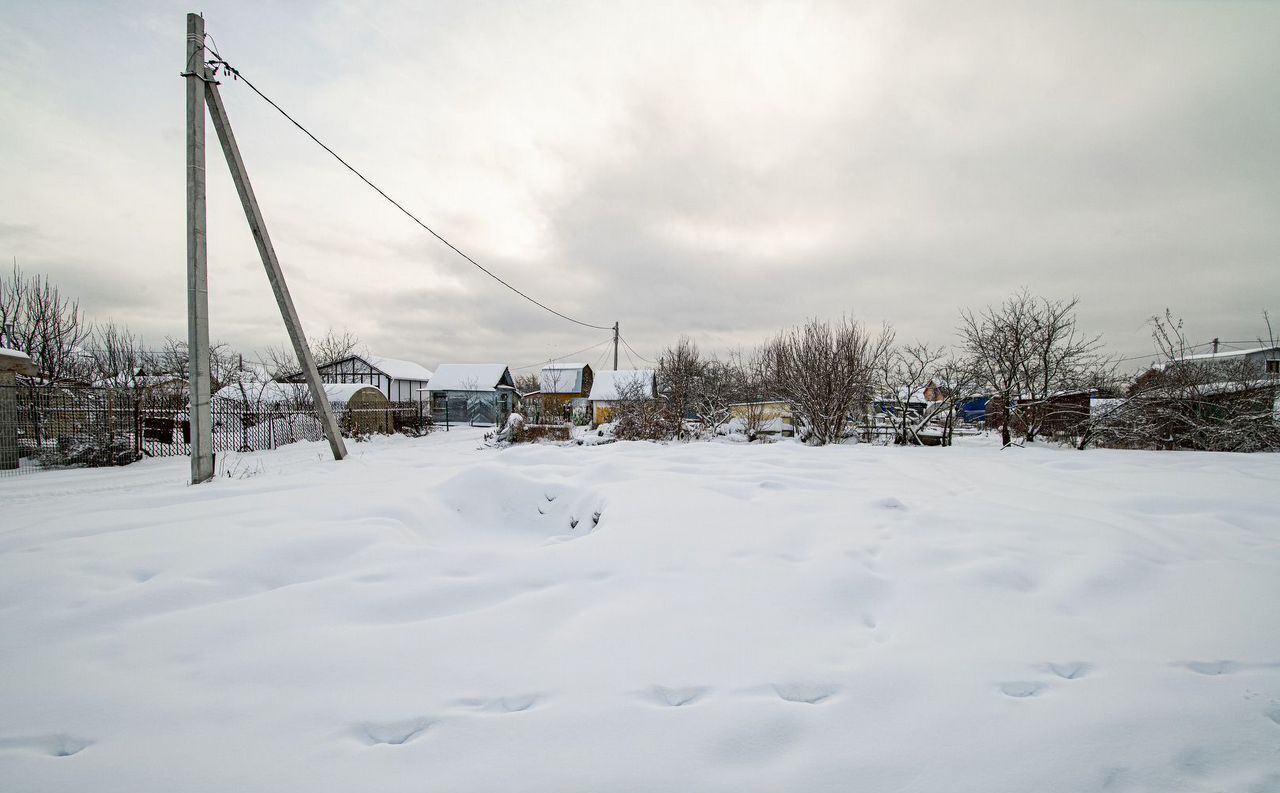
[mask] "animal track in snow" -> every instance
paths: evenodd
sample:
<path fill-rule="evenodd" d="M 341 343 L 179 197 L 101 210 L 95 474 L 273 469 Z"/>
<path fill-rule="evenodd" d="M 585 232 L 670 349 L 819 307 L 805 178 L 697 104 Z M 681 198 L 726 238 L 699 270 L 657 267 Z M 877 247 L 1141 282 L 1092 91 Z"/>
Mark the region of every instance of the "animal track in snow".
<path fill-rule="evenodd" d="M 839 687 L 833 684 L 823 683 L 793 683 L 789 684 L 775 684 L 774 689 L 778 696 L 785 701 L 814 705 L 821 703 L 835 696 L 839 691 Z"/>
<path fill-rule="evenodd" d="M 1008 681 L 999 684 L 999 690 L 1007 696 L 1014 698 L 1028 698 L 1037 696 L 1046 689 L 1046 685 L 1042 683 L 1033 681 Z"/>
<path fill-rule="evenodd" d="M 692 687 L 670 688 L 662 686 L 654 686 L 648 694 L 657 704 L 672 707 L 680 707 L 693 704 L 701 699 L 711 690 L 706 687 Z"/>
<path fill-rule="evenodd" d="M 77 738 L 64 734 L 49 734 L 49 735 L 7 738 L 0 738 L 0 751 L 11 749 L 22 750 L 31 750 L 54 757 L 70 757 L 82 751 L 93 743 L 89 740 Z"/>
<path fill-rule="evenodd" d="M 900 510 L 908 509 L 905 504 L 895 497 L 886 497 L 873 502 L 874 505 L 883 509 Z"/>
<path fill-rule="evenodd" d="M 1218 676 L 1233 673 L 1239 671 L 1240 665 L 1233 661 L 1225 660 L 1217 661 L 1190 661 L 1183 664 L 1188 669 L 1199 674 L 1209 676 Z"/>
<path fill-rule="evenodd" d="M 433 722 L 423 717 L 419 717 L 411 719 L 387 722 L 365 722 L 357 726 L 357 735 L 363 738 L 365 743 L 370 746 L 382 744 L 398 746 L 409 742 L 421 735 L 431 726 Z"/>
<path fill-rule="evenodd" d="M 1058 663 L 1052 662 L 1047 664 L 1048 670 L 1059 677 L 1068 680 L 1073 680 L 1080 679 L 1088 675 L 1092 669 L 1092 665 L 1086 662 L 1075 661 Z"/>

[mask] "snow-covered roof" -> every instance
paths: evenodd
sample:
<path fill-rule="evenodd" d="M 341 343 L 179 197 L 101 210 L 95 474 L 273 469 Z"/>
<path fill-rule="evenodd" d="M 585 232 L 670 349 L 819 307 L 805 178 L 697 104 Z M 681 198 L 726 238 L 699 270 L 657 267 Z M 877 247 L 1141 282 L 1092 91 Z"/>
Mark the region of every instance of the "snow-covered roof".
<path fill-rule="evenodd" d="M 584 375 L 587 363 L 554 363 L 543 367 L 540 373 L 540 391 L 545 394 L 566 394 L 579 393 L 582 389 Z"/>
<path fill-rule="evenodd" d="M 431 371 L 417 363 L 405 360 L 372 355 L 365 358 L 368 363 L 393 379 L 401 380 L 424 381 L 430 380 L 433 375 Z"/>
<path fill-rule="evenodd" d="M 440 364 L 424 390 L 433 391 L 493 391 L 509 376 L 507 365 L 498 363 L 480 363 L 478 364 Z"/>
<path fill-rule="evenodd" d="M 273 404 L 282 402 L 299 401 L 310 402 L 310 392 L 306 383 L 291 383 L 267 382 L 265 383 L 246 383 L 241 391 L 241 386 L 234 384 L 225 386 L 212 395 L 217 398 L 243 401 L 247 395 L 249 403 Z M 358 393 L 366 389 L 383 395 L 376 387 L 366 383 L 328 383 L 324 386 L 327 399 L 332 403 L 345 404 Z"/>
<path fill-rule="evenodd" d="M 654 370 L 615 370 L 595 373 L 593 384 L 589 397 L 590 400 L 605 401 L 618 400 L 622 392 L 635 385 L 639 385 L 643 398 L 654 398 Z"/>
<path fill-rule="evenodd" d="M 0 347 L 0 371 L 11 371 L 26 375 L 36 375 L 36 369 L 30 358 L 26 353 L 13 349 Z"/>
<path fill-rule="evenodd" d="M 1229 359 L 1261 353 L 1277 351 L 1280 351 L 1280 345 L 1275 346 L 1263 346 L 1249 349 L 1224 351 L 1181 356 L 1177 361 L 1207 361 L 1223 359 Z"/>

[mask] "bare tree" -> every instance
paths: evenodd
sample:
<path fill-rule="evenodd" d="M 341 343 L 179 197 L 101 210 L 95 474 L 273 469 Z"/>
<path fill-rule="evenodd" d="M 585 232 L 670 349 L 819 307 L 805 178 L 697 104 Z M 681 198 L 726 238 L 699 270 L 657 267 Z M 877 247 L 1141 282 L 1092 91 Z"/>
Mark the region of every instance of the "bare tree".
<path fill-rule="evenodd" d="M 967 359 L 951 355 L 937 365 L 936 369 L 938 386 L 942 389 L 944 401 L 942 419 L 943 434 L 942 445 L 949 446 L 953 443 L 955 428 L 962 409 L 966 403 L 980 395 L 981 389 L 974 371 Z"/>
<path fill-rule="evenodd" d="M 1100 336 L 1086 336 L 1077 328 L 1076 309 L 1079 299 L 1074 297 L 1067 301 L 1052 301 L 1041 298 L 1033 301 L 1031 333 L 1025 338 L 1026 347 L 1019 365 L 1023 401 L 1025 405 L 1019 412 L 1025 440 L 1034 441 L 1044 427 L 1059 424 L 1055 411 L 1061 410 L 1050 398 L 1064 391 L 1087 389 L 1091 383 L 1107 377 L 1106 370 L 1115 366 L 1100 353 Z"/>
<path fill-rule="evenodd" d="M 1034 296 L 1024 288 L 1008 298 L 998 307 L 989 306 L 977 315 L 967 310 L 962 312 L 960 332 L 972 368 L 978 377 L 978 382 L 992 394 L 1003 444 L 1011 443 L 1012 424 L 1017 420 L 1027 441 L 1033 441 L 1048 423 L 1060 418 L 1054 411 L 1060 410 L 1051 398 L 1065 391 L 1082 388 L 1087 381 L 1096 380 L 1111 363 L 1101 354 L 1100 337 L 1085 335 L 1078 330 L 1076 315 L 1077 299 L 1054 301 Z"/>
<path fill-rule="evenodd" d="M 885 325 L 877 335 L 871 335 L 855 322 L 844 318 L 834 324 L 814 319 L 802 326 L 782 332 L 766 345 L 765 358 L 769 381 L 779 395 L 789 400 L 803 424 L 809 441 L 818 445 L 838 442 L 844 435 L 850 419 L 864 414 L 874 395 L 885 360 L 891 350 L 894 332 Z"/>
<path fill-rule="evenodd" d="M 339 331 L 329 327 L 326 333 L 308 338 L 308 345 L 317 366 L 322 367 L 353 355 L 367 355 L 367 351 L 356 335 L 344 329 Z M 301 373 L 302 366 L 290 345 L 274 345 L 263 350 L 263 361 L 267 364 L 270 376 L 278 380 L 293 379 Z"/>
<path fill-rule="evenodd" d="M 256 379 L 252 372 L 247 372 L 243 364 L 242 357 L 224 342 L 216 342 L 210 345 L 210 369 L 211 393 L 246 378 Z M 189 354 L 187 342 L 166 336 L 160 348 L 151 352 L 149 365 L 153 372 L 167 374 L 179 379 L 186 379 L 188 375 Z"/>
<path fill-rule="evenodd" d="M 944 400 L 938 400 L 931 404 L 924 404 L 920 409 L 913 409 L 911 405 L 925 402 L 921 392 L 937 378 L 937 365 L 943 359 L 944 351 L 942 347 L 934 347 L 922 342 L 916 342 L 895 349 L 884 358 L 882 379 L 886 390 L 885 401 L 892 405 L 895 442 L 899 444 L 920 443 L 920 430 L 943 411 Z"/>
<path fill-rule="evenodd" d="M 692 414 L 699 382 L 703 372 L 704 364 L 696 344 L 686 337 L 681 336 L 674 347 L 668 347 L 659 355 L 657 372 L 658 390 L 670 406 L 671 411 L 678 419 L 677 438 L 685 435 L 684 419 Z"/>
<path fill-rule="evenodd" d="M 970 365 L 982 384 L 991 394 L 1001 432 L 1002 445 L 1008 446 L 1011 442 L 1010 420 L 1014 403 L 1018 396 L 1023 375 L 1023 365 L 1035 326 L 1035 299 L 1025 289 L 1008 298 L 999 308 L 988 306 L 977 316 L 970 310 L 962 310 L 960 332 Z"/>
<path fill-rule="evenodd" d="M 515 376 L 514 383 L 517 391 L 522 394 L 526 394 L 540 391 L 541 385 L 540 375 L 537 373 L 526 373 Z"/>
<path fill-rule="evenodd" d="M 146 369 L 147 354 L 141 338 L 130 331 L 126 325 L 117 325 L 113 320 L 98 325 L 92 337 L 93 348 L 88 352 L 94 383 L 116 388 L 135 389 L 139 386 L 138 375 Z"/>
<path fill-rule="evenodd" d="M 0 278 L 0 330 L 3 334 L 2 345 L 27 353 L 38 370 L 40 380 L 49 385 L 77 379 L 86 373 L 83 345 L 90 337 L 92 326 L 85 318 L 77 300 L 68 299 L 46 276 L 39 274 L 28 276 L 15 264 L 10 274 Z"/>

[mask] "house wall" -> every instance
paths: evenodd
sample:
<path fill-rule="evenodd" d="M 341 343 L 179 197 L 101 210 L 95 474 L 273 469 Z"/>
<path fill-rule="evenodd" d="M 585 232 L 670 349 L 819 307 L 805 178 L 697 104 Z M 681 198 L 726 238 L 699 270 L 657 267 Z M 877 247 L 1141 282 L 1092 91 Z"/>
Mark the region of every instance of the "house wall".
<path fill-rule="evenodd" d="M 592 407 L 593 423 L 597 425 L 611 421 L 615 404 L 615 401 L 595 400 Z"/>

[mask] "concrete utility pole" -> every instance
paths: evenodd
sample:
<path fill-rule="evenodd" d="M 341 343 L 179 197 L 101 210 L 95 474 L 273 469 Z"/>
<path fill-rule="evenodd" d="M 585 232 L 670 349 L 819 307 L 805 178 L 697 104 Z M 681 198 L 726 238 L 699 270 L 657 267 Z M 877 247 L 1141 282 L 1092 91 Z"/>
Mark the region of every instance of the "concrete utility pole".
<path fill-rule="evenodd" d="M 209 114 L 218 136 L 252 233 L 278 304 L 296 356 L 301 365 L 314 404 L 320 417 L 335 460 L 344 459 L 347 452 L 295 307 L 251 185 L 216 83 L 212 81 L 206 84 Z"/>
<path fill-rule="evenodd" d="M 616 372 L 618 368 L 618 357 L 619 331 L 619 322 L 615 321 L 615 324 L 613 328 L 613 368 Z"/>
<path fill-rule="evenodd" d="M 188 350 L 189 362 L 191 480 L 194 485 L 214 478 L 214 468 L 210 394 L 211 389 L 208 317 L 205 164 L 205 112 L 204 19 L 198 14 L 191 13 L 187 15 L 186 58 L 183 72 L 186 77 L 186 133 Z"/>

